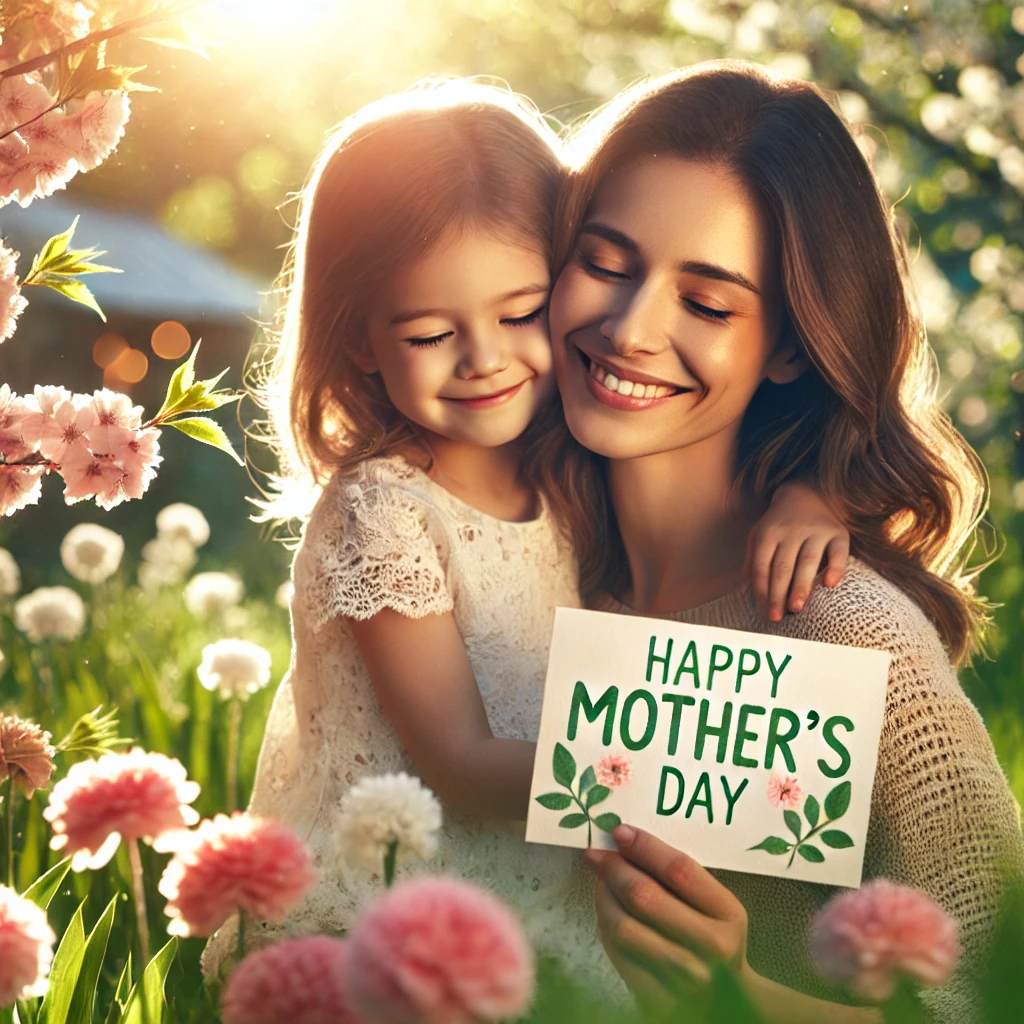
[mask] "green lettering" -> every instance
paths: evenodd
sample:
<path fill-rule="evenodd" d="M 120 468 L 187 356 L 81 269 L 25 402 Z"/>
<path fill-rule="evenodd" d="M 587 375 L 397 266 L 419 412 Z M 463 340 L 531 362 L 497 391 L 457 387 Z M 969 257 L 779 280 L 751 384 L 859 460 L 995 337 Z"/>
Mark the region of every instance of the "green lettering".
<path fill-rule="evenodd" d="M 662 702 L 671 703 L 673 708 L 668 746 L 668 754 L 672 756 L 676 755 L 681 719 L 682 706 L 694 706 L 697 700 L 693 696 L 670 693 L 665 693 L 662 697 Z"/>
<path fill-rule="evenodd" d="M 759 670 L 761 661 L 759 653 L 754 650 L 745 648 L 740 651 L 737 676 L 735 690 L 736 693 L 740 693 L 744 676 L 751 676 L 756 674 Z M 752 655 L 754 660 L 752 668 L 748 669 L 744 668 L 744 660 L 747 655 Z"/>
<path fill-rule="evenodd" d="M 607 713 L 604 725 L 602 742 L 605 747 L 611 744 L 618 694 L 618 687 L 612 686 L 606 689 L 595 705 L 591 702 L 588 691 L 582 681 L 577 681 L 574 690 L 570 712 L 567 735 L 570 741 L 576 738 L 579 713 L 581 709 L 588 722 L 594 723 L 602 713 Z"/>
<path fill-rule="evenodd" d="M 700 688 L 699 670 L 696 645 L 694 640 L 690 640 L 687 646 L 676 673 L 674 680 L 674 685 L 679 685 L 681 674 L 686 673 L 693 675 L 694 688 Z"/>
<path fill-rule="evenodd" d="M 668 816 L 677 812 L 682 803 L 685 789 L 685 783 L 683 775 L 676 768 L 669 766 L 663 766 L 658 797 L 657 814 Z M 664 801 L 669 775 L 676 780 L 678 788 L 675 802 L 670 808 L 666 806 Z"/>
<path fill-rule="evenodd" d="M 721 781 L 727 802 L 727 814 L 725 823 L 727 826 L 731 824 L 733 811 L 735 804 L 747 786 L 749 779 L 745 777 L 740 784 L 735 794 L 732 794 L 729 788 L 728 781 L 725 776 L 721 776 Z"/>
<path fill-rule="evenodd" d="M 849 769 L 851 762 L 849 751 L 843 743 L 834 736 L 835 727 L 841 726 L 849 732 L 853 732 L 855 727 L 852 721 L 843 716 L 833 716 L 826 720 L 822 728 L 822 734 L 827 744 L 840 755 L 840 765 L 836 768 L 831 768 L 822 758 L 816 762 L 820 770 L 826 777 L 835 779 L 844 776 Z"/>
<path fill-rule="evenodd" d="M 650 683 L 655 663 L 661 662 L 663 674 L 662 684 L 666 685 L 668 681 L 669 661 L 672 652 L 673 638 L 668 638 L 665 656 L 659 656 L 655 654 L 656 636 L 651 636 L 650 640 L 647 667 L 646 681 Z"/>
<path fill-rule="evenodd" d="M 800 719 L 796 714 L 785 708 L 777 707 L 772 710 L 769 724 L 764 765 L 765 769 L 772 769 L 776 748 L 781 750 L 787 766 L 787 770 L 792 773 L 796 771 L 795 762 L 788 744 L 795 738 L 800 729 Z M 786 719 L 790 727 L 787 732 L 780 732 L 779 724 L 782 719 Z"/>
<path fill-rule="evenodd" d="M 709 824 L 713 824 L 713 814 L 711 802 L 711 793 L 709 777 L 707 772 L 703 772 L 700 777 L 694 791 L 686 811 L 686 818 L 689 819 L 693 811 L 696 806 L 702 806 L 706 809 Z M 703 789 L 704 796 L 702 800 L 699 798 Z"/>
<path fill-rule="evenodd" d="M 732 664 L 734 657 L 733 653 L 729 647 L 723 645 L 715 644 L 712 646 L 708 676 L 708 691 L 712 689 L 713 676 L 718 671 L 723 671 Z M 724 662 L 719 663 L 716 656 L 723 651 L 728 656 Z"/>
<path fill-rule="evenodd" d="M 766 708 L 759 706 L 742 704 L 738 713 L 737 729 L 733 749 L 732 763 L 739 767 L 754 768 L 758 766 L 757 758 L 744 757 L 742 749 L 745 742 L 749 740 L 757 740 L 758 735 L 746 729 L 747 722 L 749 715 L 762 715 L 766 713 Z"/>
<path fill-rule="evenodd" d="M 651 741 L 655 733 L 657 722 L 657 702 L 649 690 L 637 689 L 628 694 L 623 703 L 620 725 L 620 736 L 623 743 L 630 750 L 639 750 L 645 748 Z M 638 741 L 634 741 L 630 735 L 629 726 L 632 710 L 636 703 L 642 700 L 647 706 L 647 720 L 644 733 Z"/>
<path fill-rule="evenodd" d="M 717 726 L 708 725 L 708 715 L 711 702 L 707 699 L 701 699 L 695 746 L 694 758 L 698 761 L 702 758 L 705 740 L 710 735 L 718 736 L 718 749 L 716 759 L 719 764 L 725 760 L 727 750 L 729 730 L 733 706 L 731 702 L 725 702 L 721 725 Z"/>
<path fill-rule="evenodd" d="M 777 668 L 774 662 L 770 651 L 765 653 L 772 678 L 772 684 L 771 697 L 776 698 L 779 678 L 791 660 L 792 656 L 787 654 L 781 664 Z"/>

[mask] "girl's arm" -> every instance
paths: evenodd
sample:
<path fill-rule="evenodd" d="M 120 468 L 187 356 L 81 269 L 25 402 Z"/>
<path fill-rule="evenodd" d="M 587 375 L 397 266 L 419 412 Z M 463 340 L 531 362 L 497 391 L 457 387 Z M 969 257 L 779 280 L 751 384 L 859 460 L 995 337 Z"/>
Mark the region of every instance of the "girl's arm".
<path fill-rule="evenodd" d="M 382 708 L 423 779 L 445 804 L 470 815 L 525 820 L 528 805 L 535 749 L 535 743 L 493 737 L 465 645 L 451 613 L 413 618 L 385 609 L 365 621 L 348 620 Z"/>
<path fill-rule="evenodd" d="M 748 538 L 746 578 L 753 591 L 762 615 L 770 621 L 781 621 L 786 610 L 796 613 L 801 611 L 810 593 L 823 561 L 827 558 L 827 567 L 823 580 L 826 586 L 835 586 L 842 579 L 848 563 L 850 535 L 846 525 L 836 517 L 816 488 L 807 483 L 795 481 L 781 485 L 773 497 L 770 507 L 752 530 Z"/>

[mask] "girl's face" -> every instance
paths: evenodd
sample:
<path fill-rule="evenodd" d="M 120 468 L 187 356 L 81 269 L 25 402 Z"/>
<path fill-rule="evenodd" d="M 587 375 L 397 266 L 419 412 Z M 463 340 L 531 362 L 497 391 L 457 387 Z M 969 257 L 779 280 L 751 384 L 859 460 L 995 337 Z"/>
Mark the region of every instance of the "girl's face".
<path fill-rule="evenodd" d="M 620 166 L 606 176 L 591 204 L 571 261 L 557 281 L 551 298 L 550 321 L 558 380 L 569 428 L 582 445 L 613 460 L 635 458 L 690 446 L 716 435 L 734 444 L 748 402 L 765 377 L 781 384 L 798 376 L 804 365 L 794 351 L 777 345 L 782 312 L 777 276 L 759 209 L 743 185 L 725 169 L 670 156 L 646 156 Z"/>
<path fill-rule="evenodd" d="M 380 372 L 390 400 L 403 415 L 431 433 L 450 440 L 489 448 L 509 443 L 521 435 L 554 386 L 546 310 L 550 281 L 546 257 L 531 248 L 503 241 L 479 229 L 469 229 L 448 239 L 389 283 L 368 319 L 368 347 L 359 364 L 367 372 Z"/>

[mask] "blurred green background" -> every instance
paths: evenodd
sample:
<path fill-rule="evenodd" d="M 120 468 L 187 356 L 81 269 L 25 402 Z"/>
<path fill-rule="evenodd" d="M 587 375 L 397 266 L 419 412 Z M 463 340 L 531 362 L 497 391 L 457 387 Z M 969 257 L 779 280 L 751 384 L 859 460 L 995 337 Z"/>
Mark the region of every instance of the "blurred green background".
<path fill-rule="evenodd" d="M 915 272 L 920 299 L 942 372 L 944 401 L 960 428 L 982 455 L 991 477 L 991 514 L 1005 550 L 982 577 L 981 590 L 999 605 L 988 657 L 963 674 L 964 686 L 982 710 L 1019 799 L 1024 799 L 1023 570 L 1024 483 L 1019 434 L 1024 387 L 1021 316 L 1024 311 L 1024 1 L 926 0 L 831 3 L 790 0 L 381 0 L 368 4 L 342 0 L 219 0 L 191 20 L 211 59 L 130 39 L 112 44 L 109 60 L 148 68 L 137 77 L 163 91 L 132 95 L 133 112 L 120 148 L 100 169 L 72 180 L 65 195 L 72 206 L 132 212 L 159 224 L 171 235 L 212 252 L 268 289 L 290 237 L 292 201 L 328 128 L 360 105 L 432 73 L 497 75 L 566 124 L 638 77 L 709 58 L 741 56 L 811 79 L 835 94 L 848 118 L 864 126 L 865 144 L 916 253 Z M 250 594 L 269 596 L 286 573 L 288 553 L 247 520 L 246 495 L 257 493 L 252 482 L 222 455 L 165 432 L 162 473 L 146 498 L 104 514 L 91 507 L 63 507 L 58 481 L 48 481 L 41 509 L 0 523 L 0 543 L 17 554 L 27 587 L 66 580 L 56 555 L 60 537 L 75 521 L 99 521 L 127 535 L 129 564 L 152 531 L 156 510 L 178 497 L 201 506 L 214 528 L 198 568 L 231 568 L 245 576 Z M 101 386 L 103 373 L 88 357 L 105 326 L 89 314 L 60 321 L 33 302 L 17 335 L 0 350 L 0 376 L 22 390 L 35 381 L 88 390 Z M 230 364 L 229 382 L 237 386 L 255 326 L 241 317 L 205 341 L 199 371 L 207 376 Z M 148 375 L 132 388 L 132 396 L 154 410 L 173 364 L 151 357 Z M 159 320 L 132 325 L 145 338 Z M 252 420 L 256 410 L 243 405 L 242 420 Z"/>

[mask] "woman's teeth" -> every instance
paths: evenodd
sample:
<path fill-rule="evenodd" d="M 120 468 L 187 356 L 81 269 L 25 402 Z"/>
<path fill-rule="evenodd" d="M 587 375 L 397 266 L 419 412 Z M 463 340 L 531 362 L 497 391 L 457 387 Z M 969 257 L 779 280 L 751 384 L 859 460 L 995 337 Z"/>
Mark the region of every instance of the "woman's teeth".
<path fill-rule="evenodd" d="M 682 389 L 662 385 L 646 384 L 621 379 L 601 366 L 590 360 L 589 365 L 589 373 L 598 383 L 608 390 L 624 396 L 630 396 L 640 398 L 660 398 L 674 393 Z"/>

